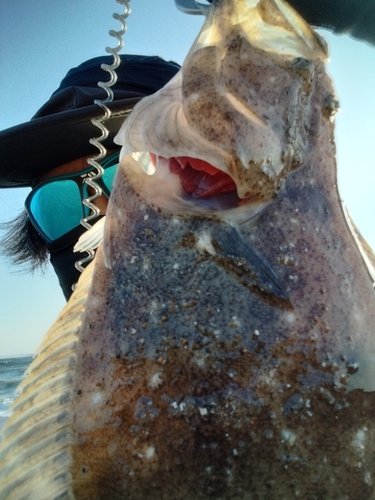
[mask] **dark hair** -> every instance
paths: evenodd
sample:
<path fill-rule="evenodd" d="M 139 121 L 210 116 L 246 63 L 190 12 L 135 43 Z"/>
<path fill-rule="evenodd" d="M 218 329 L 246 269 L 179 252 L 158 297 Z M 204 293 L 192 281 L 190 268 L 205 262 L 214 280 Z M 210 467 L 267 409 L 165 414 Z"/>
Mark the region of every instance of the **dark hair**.
<path fill-rule="evenodd" d="M 45 240 L 41 237 L 32 224 L 25 209 L 15 219 L 5 223 L 0 224 L 0 229 L 6 230 L 6 235 L 0 240 L 0 246 L 2 253 L 10 259 L 13 264 L 25 264 L 28 270 L 33 271 L 40 267 L 44 267 L 48 260 L 49 254 Z"/>

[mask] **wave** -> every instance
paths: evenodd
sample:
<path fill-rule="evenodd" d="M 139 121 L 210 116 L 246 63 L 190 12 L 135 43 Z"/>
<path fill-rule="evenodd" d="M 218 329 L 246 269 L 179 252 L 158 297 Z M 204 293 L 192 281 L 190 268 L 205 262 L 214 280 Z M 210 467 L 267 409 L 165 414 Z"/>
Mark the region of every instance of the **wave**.
<path fill-rule="evenodd" d="M 18 356 L 14 357 L 6 357 L 0 358 L 0 427 L 11 414 L 9 408 L 11 404 L 15 399 L 17 395 L 17 387 L 24 377 L 25 371 L 32 360 L 32 356 Z"/>

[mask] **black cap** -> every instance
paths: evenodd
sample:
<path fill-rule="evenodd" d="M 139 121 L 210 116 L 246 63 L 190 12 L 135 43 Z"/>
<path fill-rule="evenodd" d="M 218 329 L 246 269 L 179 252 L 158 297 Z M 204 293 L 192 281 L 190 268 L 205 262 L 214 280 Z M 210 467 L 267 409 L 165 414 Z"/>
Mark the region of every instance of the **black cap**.
<path fill-rule="evenodd" d="M 53 168 L 81 157 L 98 154 L 98 149 L 89 143 L 89 139 L 100 136 L 100 130 L 91 123 L 92 118 L 103 116 L 104 112 L 99 106 L 94 104 L 95 99 L 104 100 L 108 94 L 97 85 L 98 81 L 109 82 L 110 74 L 101 68 L 102 63 L 110 65 L 114 62 L 112 56 L 102 56 L 87 61 L 75 68 L 71 69 L 51 97 L 34 116 L 30 121 L 10 128 L 0 132 L 0 187 L 22 187 L 31 186 L 39 178 Z M 164 86 L 181 69 L 177 63 L 164 60 L 156 56 L 121 55 L 121 64 L 117 70 L 118 80 L 113 87 L 114 99 L 108 106 L 112 112 L 111 117 L 104 123 L 110 133 L 104 144 L 109 149 L 114 149 L 113 139 L 125 118 L 140 99 L 155 92 Z"/>

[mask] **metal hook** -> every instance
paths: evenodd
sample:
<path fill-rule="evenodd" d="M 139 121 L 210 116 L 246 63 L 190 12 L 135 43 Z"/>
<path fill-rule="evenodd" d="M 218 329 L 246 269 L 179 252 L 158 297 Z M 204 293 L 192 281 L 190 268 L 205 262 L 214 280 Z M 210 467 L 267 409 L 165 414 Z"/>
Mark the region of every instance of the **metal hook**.
<path fill-rule="evenodd" d="M 200 15 L 206 15 L 210 5 L 200 3 L 199 1 L 195 0 L 175 0 L 175 4 L 178 9 L 183 12 L 187 14 Z M 210 3 L 211 3 L 212 0 L 206 0 Z"/>

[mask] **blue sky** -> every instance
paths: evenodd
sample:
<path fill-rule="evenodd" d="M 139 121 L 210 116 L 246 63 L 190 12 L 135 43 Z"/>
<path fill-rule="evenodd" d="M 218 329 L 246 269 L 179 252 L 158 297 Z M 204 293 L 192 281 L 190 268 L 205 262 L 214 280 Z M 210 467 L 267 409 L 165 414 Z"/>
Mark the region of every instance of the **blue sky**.
<path fill-rule="evenodd" d="M 110 29 L 118 29 L 119 23 L 111 17 L 114 12 L 122 13 L 124 9 L 114 0 L 66 0 L 62 2 L 47 0 L 0 0 L 0 62 L 2 70 L 0 85 L 0 130 L 27 121 L 49 97 L 69 69 L 92 57 L 105 54 L 105 47 L 117 45 L 115 40 L 107 34 Z M 375 146 L 375 102 L 374 83 L 375 49 L 344 36 L 327 35 L 332 57 L 328 69 L 333 78 L 342 108 L 336 120 L 336 136 L 340 192 L 358 226 L 371 245 L 375 248 L 375 232 L 373 218 L 375 211 L 375 197 L 373 193 L 375 182 L 374 150 Z M 53 272 L 49 270 L 43 275 L 37 272 L 34 276 L 10 265 L 0 256 L 0 356 L 31 353 L 36 349 L 47 329 L 52 323 L 65 302 Z M 176 9 L 173 0 L 131 0 L 132 13 L 129 18 L 123 53 L 155 54 L 181 63 L 199 31 L 203 17 L 184 15 Z M 0 190 L 0 222 L 15 218 L 21 210 L 28 189 Z"/>

